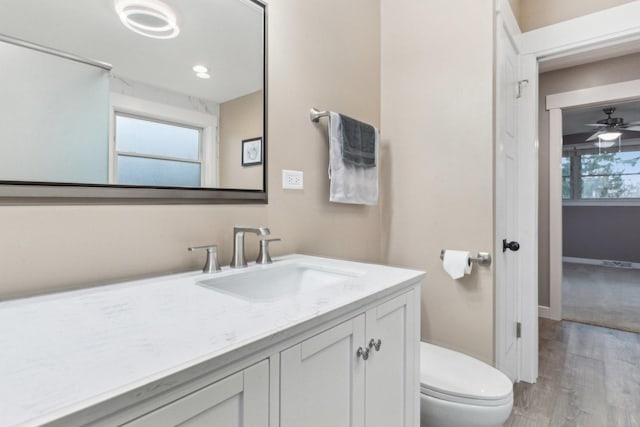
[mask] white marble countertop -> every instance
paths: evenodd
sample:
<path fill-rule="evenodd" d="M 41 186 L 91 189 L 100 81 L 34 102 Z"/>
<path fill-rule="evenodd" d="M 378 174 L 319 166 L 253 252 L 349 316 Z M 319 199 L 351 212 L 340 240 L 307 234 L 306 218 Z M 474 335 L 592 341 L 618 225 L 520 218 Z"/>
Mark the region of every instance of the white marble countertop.
<path fill-rule="evenodd" d="M 240 270 L 223 269 L 221 273 L 210 275 L 194 272 L 127 282 L 112 285 L 9 301 L 0 303 L 0 426 L 43 424 L 157 380 L 195 365 L 238 349 L 344 307 L 353 306 L 377 294 L 423 278 L 425 273 L 418 271 L 298 255 L 291 255 L 275 260 L 271 266 L 253 266 Z M 359 272 L 359 276 L 321 290 L 290 298 L 258 303 L 236 298 L 195 284 L 199 280 L 268 268 L 297 262 L 325 264 Z"/>

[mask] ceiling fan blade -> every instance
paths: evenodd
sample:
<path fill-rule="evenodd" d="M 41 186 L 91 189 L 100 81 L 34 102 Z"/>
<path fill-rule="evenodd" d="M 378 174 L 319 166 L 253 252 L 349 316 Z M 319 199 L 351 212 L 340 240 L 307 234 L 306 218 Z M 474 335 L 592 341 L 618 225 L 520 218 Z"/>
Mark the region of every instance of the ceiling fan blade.
<path fill-rule="evenodd" d="M 584 124 L 584 126 L 595 127 L 605 127 L 605 125 L 601 124 Z"/>
<path fill-rule="evenodd" d="M 631 121 L 633 122 L 624 123 L 620 126 L 624 127 L 629 126 L 633 126 L 640 125 L 640 121 Z"/>
<path fill-rule="evenodd" d="M 623 130 L 626 131 L 640 131 L 640 125 L 635 125 L 637 126 L 624 127 Z"/>
<path fill-rule="evenodd" d="M 586 141 L 592 141 L 598 138 L 599 135 L 603 133 L 601 131 L 597 131 L 589 137 Z"/>

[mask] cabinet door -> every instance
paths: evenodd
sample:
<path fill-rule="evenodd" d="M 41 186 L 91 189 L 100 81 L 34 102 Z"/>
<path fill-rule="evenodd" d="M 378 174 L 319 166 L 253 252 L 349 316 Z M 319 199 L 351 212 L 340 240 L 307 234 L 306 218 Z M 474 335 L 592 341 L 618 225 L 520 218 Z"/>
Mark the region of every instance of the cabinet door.
<path fill-rule="evenodd" d="M 335 327 L 281 352 L 280 413 L 281 427 L 364 427 L 364 391 L 365 361 L 356 354 L 359 347 L 364 345 L 364 314 Z"/>
<path fill-rule="evenodd" d="M 171 427 L 175 426 L 188 427 L 210 427 L 214 426 L 235 427 L 268 427 L 269 413 L 269 366 L 266 360 L 228 377 L 150 413 L 126 425 L 128 427 Z"/>
<path fill-rule="evenodd" d="M 366 364 L 366 427 L 413 427 L 418 425 L 419 383 L 419 372 L 415 369 L 419 362 L 419 339 L 413 292 L 409 292 L 368 311 L 366 315 L 366 342 L 368 347 L 372 339 L 374 344 L 381 343 L 377 351 L 375 346 L 370 348 L 370 354 Z"/>

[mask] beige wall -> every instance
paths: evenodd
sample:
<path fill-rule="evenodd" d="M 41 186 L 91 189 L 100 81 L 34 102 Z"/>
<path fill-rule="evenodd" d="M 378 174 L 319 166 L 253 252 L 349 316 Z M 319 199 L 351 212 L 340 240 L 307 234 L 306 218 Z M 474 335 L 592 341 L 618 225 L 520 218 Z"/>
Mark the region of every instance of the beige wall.
<path fill-rule="evenodd" d="M 510 0 L 519 2 L 517 17 L 522 31 L 524 32 L 545 26 L 558 23 L 564 21 L 634 1 L 635 0 Z"/>
<path fill-rule="evenodd" d="M 423 269 L 428 272 L 422 295 L 422 338 L 430 342 L 466 352 L 488 362 L 494 359 L 494 290 L 492 269 L 476 268 L 473 274 L 457 281 L 452 280 L 443 270 L 439 255 L 442 248 L 493 251 L 493 210 L 493 0 L 459 0 L 456 7 L 442 7 L 442 3 L 413 0 L 382 0 L 382 141 L 390 158 L 388 174 L 390 191 L 385 192 L 386 202 L 383 217 L 386 232 L 383 240 L 388 244 L 387 261 L 392 264 Z"/>
<path fill-rule="evenodd" d="M 541 74 L 539 82 L 539 221 L 539 301 L 540 305 L 548 306 L 549 302 L 549 161 L 549 115 L 545 108 L 546 95 L 625 81 L 640 79 L 640 54 L 634 54 Z"/>
<path fill-rule="evenodd" d="M 262 189 L 263 165 L 242 166 L 242 140 L 262 137 L 263 129 L 263 111 L 262 107 L 263 91 L 258 91 L 220 104 L 219 131 L 220 142 L 219 147 L 219 167 L 220 187 L 225 188 L 248 189 Z"/>
<path fill-rule="evenodd" d="M 380 103 L 380 11 L 377 3 L 366 0 L 327 0 L 320 2 L 289 0 L 270 0 L 269 9 L 269 205 L 258 206 L 0 206 L 0 297 L 10 297 L 32 293 L 82 286 L 134 276 L 200 268 L 204 262 L 203 254 L 187 253 L 187 246 L 215 242 L 221 245 L 221 259 L 224 264 L 230 262 L 232 246 L 232 226 L 239 223 L 266 225 L 284 241 L 272 247 L 275 254 L 299 252 L 370 261 L 381 261 L 380 234 L 376 232 L 380 222 L 379 208 L 333 204 L 329 203 L 327 173 L 328 149 L 325 123 L 315 125 L 309 121 L 308 112 L 311 106 L 334 109 L 379 125 Z M 283 168 L 305 171 L 305 191 L 282 191 L 280 175 Z M 257 257 L 257 244 L 254 237 L 247 236 L 249 257 Z"/>
<path fill-rule="evenodd" d="M 509 0 L 509 3 L 513 13 L 516 18 L 516 20 L 519 20 L 520 12 L 521 6 L 520 8 L 521 2 L 524 0 Z"/>

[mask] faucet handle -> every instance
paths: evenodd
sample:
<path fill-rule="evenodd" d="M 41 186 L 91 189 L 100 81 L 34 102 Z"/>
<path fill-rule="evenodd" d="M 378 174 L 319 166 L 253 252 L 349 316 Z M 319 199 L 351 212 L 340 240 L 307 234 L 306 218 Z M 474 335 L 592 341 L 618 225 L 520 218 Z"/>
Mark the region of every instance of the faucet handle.
<path fill-rule="evenodd" d="M 258 257 L 256 260 L 256 264 L 268 264 L 273 263 L 269 253 L 269 242 L 281 241 L 283 239 L 277 238 L 268 238 L 266 239 L 260 239 L 260 248 Z"/>
<path fill-rule="evenodd" d="M 207 256 L 205 265 L 202 271 L 205 273 L 213 273 L 221 270 L 218 260 L 217 255 L 217 245 L 205 245 L 203 246 L 196 246 L 187 248 L 189 251 L 206 250 L 207 252 Z"/>

